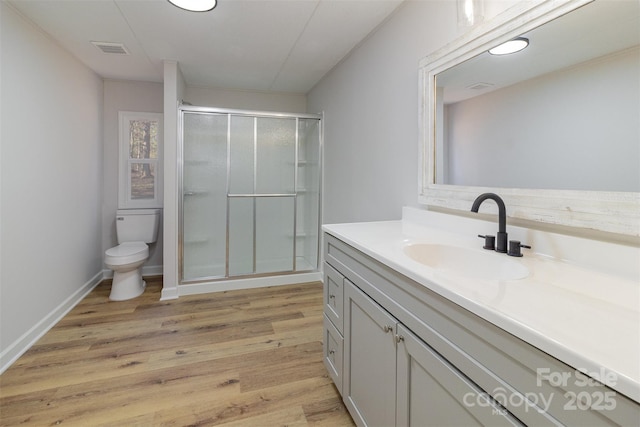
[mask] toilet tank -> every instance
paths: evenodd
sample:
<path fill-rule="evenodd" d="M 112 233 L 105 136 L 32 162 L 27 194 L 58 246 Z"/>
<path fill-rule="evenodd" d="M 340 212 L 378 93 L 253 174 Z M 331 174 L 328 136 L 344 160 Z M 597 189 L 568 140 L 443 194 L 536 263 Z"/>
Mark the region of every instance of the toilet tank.
<path fill-rule="evenodd" d="M 140 242 L 151 243 L 156 242 L 159 228 L 160 209 L 128 209 L 126 210 L 117 210 L 116 219 L 116 227 L 118 243 L 133 242 Z"/>

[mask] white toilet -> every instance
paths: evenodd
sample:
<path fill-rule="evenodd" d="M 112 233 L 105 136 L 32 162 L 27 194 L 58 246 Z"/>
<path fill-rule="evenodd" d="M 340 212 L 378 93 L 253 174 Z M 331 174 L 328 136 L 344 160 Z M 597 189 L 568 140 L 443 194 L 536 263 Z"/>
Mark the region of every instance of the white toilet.
<path fill-rule="evenodd" d="M 127 210 L 118 210 L 116 217 L 116 228 L 118 245 L 105 251 L 105 265 L 114 271 L 114 275 L 109 300 L 118 301 L 131 299 L 141 295 L 144 291 L 146 284 L 142 278 L 142 266 L 149 257 L 149 248 L 147 243 L 157 242 L 160 209 L 131 209 Z"/>

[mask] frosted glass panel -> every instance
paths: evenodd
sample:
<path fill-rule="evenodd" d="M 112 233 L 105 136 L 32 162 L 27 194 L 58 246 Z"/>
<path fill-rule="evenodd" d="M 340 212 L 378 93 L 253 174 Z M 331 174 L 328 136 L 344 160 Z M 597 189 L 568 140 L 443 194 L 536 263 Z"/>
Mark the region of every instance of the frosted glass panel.
<path fill-rule="evenodd" d="M 215 114 L 184 113 L 183 161 L 183 279 L 188 280 L 194 278 L 224 276 L 226 259 L 226 210 L 227 116 Z"/>
<path fill-rule="evenodd" d="M 299 139 L 298 158 L 299 156 L 297 184 L 298 193 L 297 198 L 297 227 L 296 252 L 296 271 L 317 270 L 319 235 L 319 181 L 320 149 L 320 121 L 316 119 L 304 119 L 300 118 L 298 127 Z"/>
<path fill-rule="evenodd" d="M 293 270 L 293 251 L 294 197 L 269 197 L 256 199 L 256 273 L 263 273 Z"/>
<path fill-rule="evenodd" d="M 252 274 L 254 267 L 253 263 L 254 231 L 253 224 L 254 198 L 229 198 L 229 270 L 229 275 L 234 276 Z"/>
<path fill-rule="evenodd" d="M 255 120 L 253 117 L 239 116 L 231 116 L 230 162 L 230 185 L 229 190 L 231 194 L 250 194 L 254 193 L 254 124 Z"/>
<path fill-rule="evenodd" d="M 294 187 L 296 119 L 266 118 L 258 117 L 257 122 L 257 148 L 256 193 L 293 193 Z"/>

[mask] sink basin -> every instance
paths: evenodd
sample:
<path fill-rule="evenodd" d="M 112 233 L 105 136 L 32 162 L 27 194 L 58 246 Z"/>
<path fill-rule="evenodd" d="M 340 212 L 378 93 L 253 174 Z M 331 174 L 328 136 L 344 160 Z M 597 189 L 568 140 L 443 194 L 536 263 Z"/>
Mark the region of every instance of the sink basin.
<path fill-rule="evenodd" d="M 441 244 L 412 244 L 404 247 L 404 253 L 415 261 L 448 274 L 488 280 L 515 280 L 525 278 L 530 274 L 527 267 L 506 255 L 490 251 L 475 250 Z"/>

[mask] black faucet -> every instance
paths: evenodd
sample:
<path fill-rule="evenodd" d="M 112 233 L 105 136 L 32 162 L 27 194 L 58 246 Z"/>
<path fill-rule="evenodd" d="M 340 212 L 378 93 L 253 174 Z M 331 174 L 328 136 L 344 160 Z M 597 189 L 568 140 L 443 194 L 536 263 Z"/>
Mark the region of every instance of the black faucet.
<path fill-rule="evenodd" d="M 494 200 L 498 207 L 498 218 L 499 228 L 496 241 L 495 251 L 502 253 L 507 253 L 507 243 L 506 220 L 506 210 L 504 202 L 497 194 L 491 193 L 483 193 L 475 199 L 471 208 L 471 212 L 477 213 L 482 202 L 488 199 Z M 490 248 L 485 244 L 486 249 Z M 479 237 L 485 237 L 484 235 Z"/>

